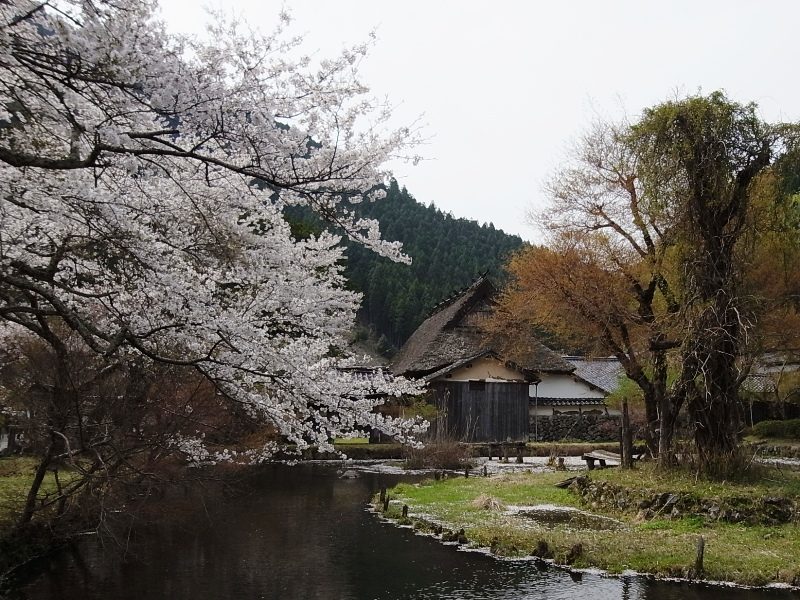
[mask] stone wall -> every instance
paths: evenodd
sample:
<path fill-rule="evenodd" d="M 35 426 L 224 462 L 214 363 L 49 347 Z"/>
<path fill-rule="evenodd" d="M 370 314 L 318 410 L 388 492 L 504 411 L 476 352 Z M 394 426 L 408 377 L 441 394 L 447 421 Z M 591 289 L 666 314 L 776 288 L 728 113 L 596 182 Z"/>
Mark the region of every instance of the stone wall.
<path fill-rule="evenodd" d="M 535 416 L 530 416 L 529 429 L 531 441 L 558 441 L 575 440 L 593 442 L 615 441 L 619 440 L 620 416 L 563 414 L 552 416 L 538 416 L 538 426 Z M 538 438 L 535 434 L 538 428 Z"/>
<path fill-rule="evenodd" d="M 646 489 L 630 489 L 605 481 L 596 481 L 585 475 L 576 477 L 569 486 L 570 490 L 579 495 L 590 508 L 600 508 L 636 512 L 638 522 L 659 518 L 664 519 L 678 519 L 684 517 L 700 517 L 707 521 L 720 521 L 732 523 L 746 523 L 752 525 L 775 525 L 797 521 L 800 516 L 800 503 L 793 498 L 775 496 L 771 497 L 733 497 L 703 498 L 687 492 L 657 492 Z"/>

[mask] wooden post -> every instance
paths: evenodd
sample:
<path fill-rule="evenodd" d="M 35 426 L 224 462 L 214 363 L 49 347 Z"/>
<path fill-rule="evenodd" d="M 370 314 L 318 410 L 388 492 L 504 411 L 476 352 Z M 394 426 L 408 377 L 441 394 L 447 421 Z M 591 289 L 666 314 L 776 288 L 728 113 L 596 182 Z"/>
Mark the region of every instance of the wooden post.
<path fill-rule="evenodd" d="M 409 508 L 408 505 L 404 504 L 402 508 L 402 516 L 405 518 L 409 517 L 408 516 L 408 512 Z"/>
<path fill-rule="evenodd" d="M 696 550 L 696 555 L 694 567 L 694 577 L 699 579 L 703 578 L 704 570 L 703 562 L 704 560 L 704 548 L 705 542 L 703 536 L 699 536 L 697 543 Z"/>
<path fill-rule="evenodd" d="M 487 467 L 485 464 L 483 467 L 483 476 L 486 477 L 488 476 L 488 472 Z"/>
<path fill-rule="evenodd" d="M 386 494 L 386 489 L 385 487 L 381 487 L 380 492 L 380 502 L 383 503 L 385 502 Z"/>
<path fill-rule="evenodd" d="M 628 469 L 633 468 L 632 447 L 632 436 L 630 427 L 630 423 L 627 399 L 623 399 L 622 410 L 622 467 Z"/>
<path fill-rule="evenodd" d="M 516 463 L 521 464 L 523 463 L 522 446 L 518 444 L 517 446 L 517 450 Z"/>
<path fill-rule="evenodd" d="M 469 477 L 469 467 L 468 465 L 465 469 L 464 473 L 464 477 L 467 478 Z"/>
<path fill-rule="evenodd" d="M 384 500 L 383 505 L 383 511 L 384 513 L 388 512 L 389 505 L 390 499 L 388 495 L 387 495 Z"/>

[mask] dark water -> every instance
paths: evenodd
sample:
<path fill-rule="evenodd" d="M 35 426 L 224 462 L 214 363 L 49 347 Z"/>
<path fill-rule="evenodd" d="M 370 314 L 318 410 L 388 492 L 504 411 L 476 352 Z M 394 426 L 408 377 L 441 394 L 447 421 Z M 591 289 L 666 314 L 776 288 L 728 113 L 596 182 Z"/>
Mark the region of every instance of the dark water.
<path fill-rule="evenodd" d="M 553 568 L 545 568 L 529 561 L 501 561 L 482 554 L 464 552 L 381 522 L 363 509 L 367 498 L 382 484 L 392 484 L 398 478 L 367 473 L 356 479 L 338 479 L 335 469 L 319 465 L 270 466 L 248 483 L 246 492 L 229 497 L 214 493 L 192 510 L 197 518 L 178 525 L 170 519 L 131 540 L 128 553 L 123 557 L 113 545 L 90 537 L 73 550 L 64 552 L 21 591 L 28 600 L 61 599 L 299 599 L 480 599 L 659 600 L 698 599 L 707 600 L 798 599 L 797 595 L 779 591 L 752 591 L 654 582 L 638 577 L 614 579 L 585 574 L 581 577 Z"/>

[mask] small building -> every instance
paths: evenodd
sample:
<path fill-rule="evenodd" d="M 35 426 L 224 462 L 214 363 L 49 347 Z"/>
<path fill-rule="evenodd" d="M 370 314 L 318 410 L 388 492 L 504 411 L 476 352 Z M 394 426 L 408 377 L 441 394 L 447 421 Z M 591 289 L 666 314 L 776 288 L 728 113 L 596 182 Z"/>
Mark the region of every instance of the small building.
<path fill-rule="evenodd" d="M 535 400 L 531 415 L 548 416 L 560 414 L 576 414 L 618 416 L 620 411 L 608 408 L 604 399 L 618 387 L 620 378 L 624 376 L 624 372 L 617 358 L 589 358 L 574 356 L 563 357 L 574 368 L 572 372 L 565 374 L 545 374 L 538 385 L 534 386 L 531 395 Z"/>
<path fill-rule="evenodd" d="M 502 339 L 487 332 L 484 325 L 493 308 L 493 298 L 497 290 L 484 274 L 468 287 L 438 305 L 398 352 L 391 366 L 393 374 L 426 380 L 442 416 L 437 424 L 437 434 L 472 442 L 528 441 L 533 387 L 549 377 L 569 376 L 575 368 L 559 355 L 531 337 L 516 345 L 513 353 L 505 350 L 509 345 Z"/>

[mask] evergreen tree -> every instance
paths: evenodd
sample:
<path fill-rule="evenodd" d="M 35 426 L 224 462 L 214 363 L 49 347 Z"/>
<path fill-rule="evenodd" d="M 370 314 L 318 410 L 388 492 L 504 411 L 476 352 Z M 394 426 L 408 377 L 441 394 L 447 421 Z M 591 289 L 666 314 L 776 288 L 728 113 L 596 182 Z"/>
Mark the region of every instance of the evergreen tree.
<path fill-rule="evenodd" d="M 523 245 L 521 237 L 509 235 L 490 224 L 480 224 L 471 220 L 456 218 L 439 210 L 432 202 L 427 205 L 417 202 L 407 189 L 392 180 L 385 199 L 357 206 L 358 215 L 381 221 L 384 239 L 402 241 L 405 251 L 414 260 L 410 266 L 391 262 L 375 255 L 354 244 L 348 245 L 346 271 L 351 289 L 364 293 L 360 319 L 386 338 L 388 344 L 398 348 L 427 316 L 433 306 L 453 291 L 467 285 L 479 274 L 488 271 L 498 280 L 502 277 L 503 265 L 508 256 Z"/>

